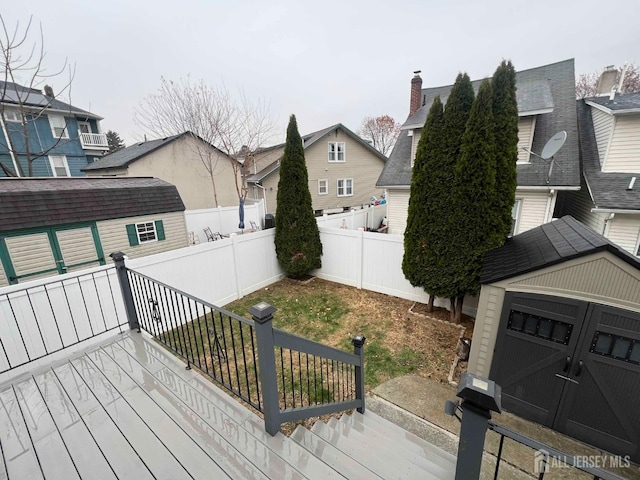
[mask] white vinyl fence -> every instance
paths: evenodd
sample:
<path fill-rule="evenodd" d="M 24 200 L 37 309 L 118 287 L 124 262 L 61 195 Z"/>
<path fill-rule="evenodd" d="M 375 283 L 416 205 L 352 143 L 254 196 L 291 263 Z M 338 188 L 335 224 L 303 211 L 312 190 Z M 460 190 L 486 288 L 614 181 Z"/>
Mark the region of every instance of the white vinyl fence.
<path fill-rule="evenodd" d="M 199 243 L 207 243 L 207 238 L 203 231 L 205 227 L 209 227 L 212 232 L 218 232 L 222 234 L 228 234 L 240 231 L 239 226 L 239 206 L 232 207 L 221 207 L 209 209 L 189 210 L 185 211 L 187 231 L 192 232 L 198 237 Z M 244 212 L 244 217 L 245 231 L 251 230 L 251 221 L 255 222 L 259 228 L 263 228 L 263 224 L 265 215 L 265 208 L 264 201 L 253 204 L 245 203 Z"/>
<path fill-rule="evenodd" d="M 327 227 L 354 230 L 361 228 L 375 230 L 379 228 L 382 220 L 387 214 L 387 204 L 373 206 L 367 206 L 360 210 L 353 210 L 339 214 L 324 215 L 316 218 L 318 225 L 322 227 Z"/>

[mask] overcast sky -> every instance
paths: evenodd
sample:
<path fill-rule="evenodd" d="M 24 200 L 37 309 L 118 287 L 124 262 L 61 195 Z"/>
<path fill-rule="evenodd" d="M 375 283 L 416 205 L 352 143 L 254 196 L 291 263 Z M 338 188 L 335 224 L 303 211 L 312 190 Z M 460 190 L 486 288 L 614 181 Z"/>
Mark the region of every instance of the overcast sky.
<path fill-rule="evenodd" d="M 627 61 L 640 63 L 640 1 L 551 0 L 458 1 L 406 0 L 240 1 L 222 0 L 78 0 L 3 2 L 1 13 L 8 25 L 27 21 L 31 13 L 44 30 L 49 71 L 59 67 L 66 57 L 77 66 L 72 91 L 72 104 L 103 116 L 102 128 L 116 130 L 129 144 L 142 138 L 141 131 L 133 122 L 133 112 L 146 95 L 158 89 L 161 75 L 174 80 L 188 76 L 215 86 L 224 83 L 229 90 L 242 89 L 249 98 L 267 100 L 281 135 L 272 143 L 282 141 L 289 115 L 295 112 L 302 135 L 339 122 L 356 131 L 363 117 L 389 114 L 402 123 L 408 115 L 411 72 L 422 69 L 423 87 L 452 84 L 458 72 L 465 71 L 474 79 L 491 75 L 502 59 L 511 59 L 517 71 L 575 57 L 576 75 Z M 54 88 L 65 83 L 60 79 L 51 79 Z"/>

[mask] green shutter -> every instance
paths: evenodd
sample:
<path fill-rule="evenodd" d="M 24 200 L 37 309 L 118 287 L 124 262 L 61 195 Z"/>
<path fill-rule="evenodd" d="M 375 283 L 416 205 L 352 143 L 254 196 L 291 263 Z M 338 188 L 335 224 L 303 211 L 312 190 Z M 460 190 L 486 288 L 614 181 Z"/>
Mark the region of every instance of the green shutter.
<path fill-rule="evenodd" d="M 139 244 L 137 233 L 136 226 L 135 224 L 127 224 L 126 227 L 128 237 L 130 246 L 134 246 Z"/>
<path fill-rule="evenodd" d="M 159 241 L 165 240 L 165 234 L 162 220 L 157 220 L 153 223 L 155 223 L 155 227 L 156 231 L 157 239 Z"/>

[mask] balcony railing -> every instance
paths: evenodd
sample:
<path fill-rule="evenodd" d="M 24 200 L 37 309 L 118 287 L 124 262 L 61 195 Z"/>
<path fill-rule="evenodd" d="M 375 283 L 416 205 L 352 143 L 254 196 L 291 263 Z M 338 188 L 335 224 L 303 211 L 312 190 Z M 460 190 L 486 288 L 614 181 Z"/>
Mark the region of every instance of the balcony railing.
<path fill-rule="evenodd" d="M 98 133 L 84 133 L 79 131 L 78 133 L 81 144 L 84 149 L 91 149 L 95 148 L 102 149 L 108 149 L 108 144 L 106 134 Z"/>

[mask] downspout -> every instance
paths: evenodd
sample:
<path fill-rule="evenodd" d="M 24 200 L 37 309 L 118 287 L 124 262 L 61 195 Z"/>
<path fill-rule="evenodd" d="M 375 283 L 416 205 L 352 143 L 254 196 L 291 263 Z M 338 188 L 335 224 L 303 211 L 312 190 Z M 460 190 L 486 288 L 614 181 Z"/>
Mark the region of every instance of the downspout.
<path fill-rule="evenodd" d="M 603 228 L 602 235 L 608 238 L 609 229 L 610 225 L 610 221 L 614 219 L 615 215 L 615 213 L 610 213 L 608 217 L 604 219 L 604 223 Z"/>
<path fill-rule="evenodd" d="M 16 175 L 20 178 L 20 170 L 18 167 L 17 161 L 15 157 L 15 153 L 13 150 L 12 143 L 9 137 L 9 135 L 5 124 L 4 115 L 0 115 L 0 123 L 2 126 L 3 133 L 7 141 L 7 145 L 12 161 Z"/>
<path fill-rule="evenodd" d="M 553 198 L 555 194 L 555 190 L 551 189 L 548 196 L 545 213 L 544 223 L 547 223 L 551 221 L 553 217 L 553 213 L 554 212 L 550 211 L 552 206 L 552 197 Z M 553 206 L 555 206 L 554 202 Z"/>

